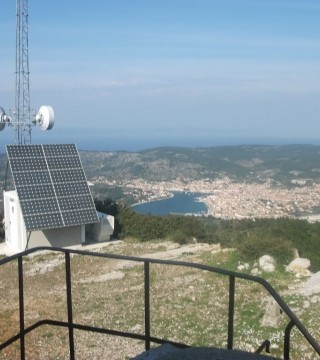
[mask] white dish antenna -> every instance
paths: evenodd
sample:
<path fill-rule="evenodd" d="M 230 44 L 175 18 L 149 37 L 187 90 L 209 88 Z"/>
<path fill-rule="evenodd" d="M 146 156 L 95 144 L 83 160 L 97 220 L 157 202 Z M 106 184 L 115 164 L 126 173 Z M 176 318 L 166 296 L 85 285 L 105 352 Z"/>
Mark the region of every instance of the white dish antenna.
<path fill-rule="evenodd" d="M 54 124 L 54 112 L 52 107 L 47 105 L 42 105 L 44 106 L 41 106 L 37 114 L 36 113 L 35 121 L 40 127 L 43 130 L 51 130 Z"/>
<path fill-rule="evenodd" d="M 32 120 L 33 125 L 39 125 L 39 127 L 43 130 L 51 130 L 54 125 L 54 112 L 52 107 L 47 105 L 42 105 L 44 106 L 41 106 L 38 112 L 35 116 L 33 122 Z M 0 131 L 4 130 L 6 124 L 10 125 L 17 126 L 16 121 L 12 122 L 11 117 L 7 115 L 4 109 L 0 106 Z"/>
<path fill-rule="evenodd" d="M 2 131 L 5 127 L 6 124 L 11 122 L 11 118 L 5 113 L 4 109 L 0 106 L 0 131 Z"/>

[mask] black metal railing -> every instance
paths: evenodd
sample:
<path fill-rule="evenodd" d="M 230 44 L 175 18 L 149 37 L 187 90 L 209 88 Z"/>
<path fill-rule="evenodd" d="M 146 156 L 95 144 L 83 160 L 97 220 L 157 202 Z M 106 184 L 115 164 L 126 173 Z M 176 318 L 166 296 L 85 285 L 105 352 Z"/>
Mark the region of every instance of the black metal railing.
<path fill-rule="evenodd" d="M 38 247 L 26 251 L 0 260 L 0 266 L 16 260 L 18 261 L 19 299 L 20 332 L 0 344 L 0 352 L 7 347 L 20 339 L 20 351 L 21 359 L 25 360 L 25 336 L 42 325 L 48 325 L 67 328 L 69 333 L 69 352 L 71 360 L 75 359 L 74 332 L 75 329 L 100 333 L 140 340 L 144 341 L 146 350 L 149 350 L 151 343 L 161 344 L 170 343 L 179 347 L 188 347 L 188 345 L 175 342 L 165 339 L 158 338 L 151 335 L 150 290 L 150 264 L 158 264 L 187 267 L 198 269 L 215 273 L 229 277 L 229 294 L 228 317 L 227 344 L 227 349 L 233 349 L 235 304 L 235 289 L 236 279 L 242 279 L 254 282 L 259 284 L 267 290 L 290 320 L 284 331 L 283 359 L 290 360 L 290 347 L 291 331 L 294 327 L 298 329 L 319 356 L 320 354 L 320 346 L 280 296 L 266 280 L 255 276 L 234 272 L 200 264 L 177 261 L 152 259 L 110 254 L 89 252 L 87 251 L 47 247 Z M 139 334 L 74 323 L 73 318 L 72 283 L 70 258 L 70 254 L 74 254 L 113 259 L 132 261 L 144 264 L 144 285 L 145 329 L 144 334 Z M 65 264 L 67 307 L 67 322 L 47 319 L 39 321 L 30 326 L 25 327 L 24 304 L 23 258 L 29 254 L 45 250 L 63 253 L 65 254 Z M 263 350 L 269 353 L 270 341 L 265 339 L 255 352 L 260 354 Z"/>

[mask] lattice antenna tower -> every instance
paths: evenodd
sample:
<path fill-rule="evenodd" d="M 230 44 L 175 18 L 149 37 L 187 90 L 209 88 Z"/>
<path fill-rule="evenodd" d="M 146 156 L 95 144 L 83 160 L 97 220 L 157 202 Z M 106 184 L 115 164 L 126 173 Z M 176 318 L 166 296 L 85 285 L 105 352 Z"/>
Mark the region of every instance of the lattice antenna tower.
<path fill-rule="evenodd" d="M 16 60 L 15 64 L 16 68 L 15 73 L 15 104 L 14 115 L 15 139 L 15 143 L 20 145 L 23 144 L 31 144 L 31 131 L 32 123 L 30 102 L 29 67 L 28 31 L 28 0 L 16 0 Z"/>
<path fill-rule="evenodd" d="M 29 61 L 28 26 L 28 0 L 16 0 L 16 48 L 15 71 L 15 107 L 12 113 L 13 115 L 13 122 L 10 116 L 7 115 L 2 107 L 0 107 L 0 131 L 4 129 L 6 124 L 13 126 L 15 131 L 15 144 L 20 145 L 26 145 L 31 144 L 31 130 L 34 125 L 39 125 L 44 130 L 48 130 L 52 128 L 54 124 L 54 113 L 51 106 L 41 106 L 37 114 L 34 114 L 30 106 Z"/>

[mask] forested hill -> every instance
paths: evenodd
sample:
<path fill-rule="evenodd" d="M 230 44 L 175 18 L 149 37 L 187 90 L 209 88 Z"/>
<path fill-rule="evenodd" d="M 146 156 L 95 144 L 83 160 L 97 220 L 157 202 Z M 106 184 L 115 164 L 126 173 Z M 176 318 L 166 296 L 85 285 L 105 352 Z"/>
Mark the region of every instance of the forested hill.
<path fill-rule="evenodd" d="M 222 146 L 206 148 L 195 148 L 165 147 L 133 152 L 120 151 L 116 152 L 105 152 L 79 151 L 88 179 L 98 176 L 104 176 L 111 180 L 123 180 L 141 178 L 150 181 L 168 181 L 179 178 L 188 180 L 205 179 L 211 179 L 223 176 L 227 176 L 236 180 L 252 182 L 263 181 L 267 179 L 272 179 L 282 184 L 292 184 L 292 180 L 309 179 L 320 182 L 320 146 L 307 145 L 264 146 L 258 145 L 245 145 L 241 146 Z M 0 154 L 0 163 L 1 182 L 3 182 L 6 170 L 6 155 Z"/>
<path fill-rule="evenodd" d="M 283 184 L 290 184 L 293 179 L 309 179 L 316 180 L 320 179 L 320 146 L 306 145 L 267 146 L 255 145 L 246 145 L 244 146 L 223 146 L 207 148 L 191 148 L 169 147 L 158 148 L 135 152 L 81 152 L 82 161 L 88 177 L 104 176 L 111 180 L 120 180 L 140 178 L 150 181 L 169 181 L 177 178 L 190 180 L 203 179 L 207 178 L 211 179 L 223 176 L 227 176 L 236 180 L 257 181 L 264 181 L 270 178 Z"/>

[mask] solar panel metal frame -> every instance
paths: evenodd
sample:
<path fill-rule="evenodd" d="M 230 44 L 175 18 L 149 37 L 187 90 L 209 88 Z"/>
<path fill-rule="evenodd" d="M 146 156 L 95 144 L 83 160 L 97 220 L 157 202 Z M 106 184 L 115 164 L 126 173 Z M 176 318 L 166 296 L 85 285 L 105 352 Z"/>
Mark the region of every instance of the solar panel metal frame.
<path fill-rule="evenodd" d="M 27 231 L 32 231 L 86 224 L 99 222 L 99 220 L 78 151 L 75 144 L 56 144 L 54 145 L 7 145 L 7 151 L 9 162 Z"/>

